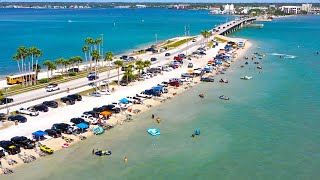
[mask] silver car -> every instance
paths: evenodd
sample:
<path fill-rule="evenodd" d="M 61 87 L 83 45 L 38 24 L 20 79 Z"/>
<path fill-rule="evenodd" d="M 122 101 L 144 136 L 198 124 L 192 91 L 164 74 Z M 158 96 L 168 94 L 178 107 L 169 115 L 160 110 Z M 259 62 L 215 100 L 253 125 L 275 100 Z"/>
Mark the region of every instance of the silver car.
<path fill-rule="evenodd" d="M 94 92 L 89 93 L 90 96 L 97 97 L 101 97 L 101 93 L 100 93 L 96 91 Z"/>

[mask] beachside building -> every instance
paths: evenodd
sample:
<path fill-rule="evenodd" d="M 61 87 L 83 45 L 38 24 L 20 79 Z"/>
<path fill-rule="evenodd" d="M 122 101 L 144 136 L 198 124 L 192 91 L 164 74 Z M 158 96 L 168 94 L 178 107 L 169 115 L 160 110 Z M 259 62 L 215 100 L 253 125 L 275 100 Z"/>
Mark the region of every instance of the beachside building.
<path fill-rule="evenodd" d="M 223 13 L 226 14 L 234 14 L 235 10 L 234 5 L 232 4 L 229 5 L 228 3 L 227 5 L 223 5 Z"/>
<path fill-rule="evenodd" d="M 312 8 L 312 4 L 307 4 L 309 3 L 305 4 L 302 4 L 301 9 L 303 11 L 310 12 Z"/>
<path fill-rule="evenodd" d="M 209 7 L 210 12 L 208 13 L 211 14 L 223 14 L 223 12 L 219 6 L 213 6 Z"/>
<path fill-rule="evenodd" d="M 173 8 L 178 9 L 189 9 L 190 7 L 190 5 L 188 4 L 177 4 L 179 5 L 174 5 Z"/>
<path fill-rule="evenodd" d="M 144 5 L 136 5 L 137 8 L 146 8 L 148 6 Z"/>
<path fill-rule="evenodd" d="M 310 13 L 313 14 L 318 14 L 319 16 L 320 12 L 320 7 L 314 7 L 310 9 Z"/>
<path fill-rule="evenodd" d="M 301 6 L 281 6 L 281 10 L 285 13 L 290 14 L 299 14 L 301 10 Z"/>

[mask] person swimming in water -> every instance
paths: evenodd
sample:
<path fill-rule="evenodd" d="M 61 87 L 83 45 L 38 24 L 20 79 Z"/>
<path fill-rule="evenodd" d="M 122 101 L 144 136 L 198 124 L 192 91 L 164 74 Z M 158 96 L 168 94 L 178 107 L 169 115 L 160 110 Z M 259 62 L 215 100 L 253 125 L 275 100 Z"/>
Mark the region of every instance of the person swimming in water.
<path fill-rule="evenodd" d="M 126 166 L 127 165 L 128 159 L 126 155 L 124 158 L 124 162 Z"/>
<path fill-rule="evenodd" d="M 190 136 L 194 138 L 195 136 L 195 134 L 193 134 Z"/>

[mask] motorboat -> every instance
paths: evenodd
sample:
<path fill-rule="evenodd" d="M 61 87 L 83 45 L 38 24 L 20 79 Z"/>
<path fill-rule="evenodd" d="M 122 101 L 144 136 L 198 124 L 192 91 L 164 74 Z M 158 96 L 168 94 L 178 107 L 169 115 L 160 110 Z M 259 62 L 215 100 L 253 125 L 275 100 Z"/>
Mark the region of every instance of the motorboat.
<path fill-rule="evenodd" d="M 230 98 L 226 96 L 222 95 L 218 97 L 221 99 L 224 100 L 229 100 Z"/>
<path fill-rule="evenodd" d="M 262 69 L 262 67 L 261 66 L 257 66 L 257 69 Z"/>
<path fill-rule="evenodd" d="M 255 62 L 253 63 L 255 64 L 261 64 L 257 61 Z"/>
<path fill-rule="evenodd" d="M 103 151 L 104 150 L 99 150 L 95 152 L 95 155 L 101 156 L 104 155 L 111 155 L 111 151 L 107 150 Z"/>
<path fill-rule="evenodd" d="M 226 79 L 220 79 L 219 82 L 222 83 L 228 83 L 228 80 Z"/>
<path fill-rule="evenodd" d="M 245 77 L 241 77 L 240 79 L 247 80 L 251 80 L 253 78 L 250 76 L 243 76 Z"/>
<path fill-rule="evenodd" d="M 153 136 L 160 135 L 160 130 L 159 130 L 155 128 L 149 128 L 147 131 L 149 134 Z"/>
<path fill-rule="evenodd" d="M 246 65 L 248 65 L 248 62 L 245 62 Z"/>
<path fill-rule="evenodd" d="M 204 94 L 199 94 L 199 97 L 204 98 Z"/>

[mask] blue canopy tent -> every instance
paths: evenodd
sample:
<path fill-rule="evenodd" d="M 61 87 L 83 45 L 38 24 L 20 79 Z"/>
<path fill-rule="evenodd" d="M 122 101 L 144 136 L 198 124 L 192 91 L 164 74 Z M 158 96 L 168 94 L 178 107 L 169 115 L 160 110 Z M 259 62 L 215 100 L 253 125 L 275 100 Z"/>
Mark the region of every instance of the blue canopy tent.
<path fill-rule="evenodd" d="M 161 86 L 156 86 L 151 88 L 155 91 L 161 91 L 162 92 L 163 91 L 163 87 Z"/>
<path fill-rule="evenodd" d="M 216 64 L 220 64 L 221 66 L 222 62 L 220 61 L 216 61 Z"/>
<path fill-rule="evenodd" d="M 129 100 L 125 98 L 121 98 L 123 99 L 119 100 L 120 103 L 124 103 L 125 104 L 129 103 Z"/>
<path fill-rule="evenodd" d="M 89 128 L 89 125 L 85 123 L 83 123 L 83 122 L 78 124 L 75 126 L 82 130 L 82 134 L 83 132 L 83 130 Z"/>
<path fill-rule="evenodd" d="M 203 70 L 207 72 L 213 70 L 209 67 L 204 67 Z"/>
<path fill-rule="evenodd" d="M 33 137 L 36 139 L 41 140 L 39 139 L 48 133 L 40 130 L 37 131 L 32 133 Z"/>

